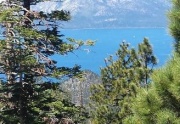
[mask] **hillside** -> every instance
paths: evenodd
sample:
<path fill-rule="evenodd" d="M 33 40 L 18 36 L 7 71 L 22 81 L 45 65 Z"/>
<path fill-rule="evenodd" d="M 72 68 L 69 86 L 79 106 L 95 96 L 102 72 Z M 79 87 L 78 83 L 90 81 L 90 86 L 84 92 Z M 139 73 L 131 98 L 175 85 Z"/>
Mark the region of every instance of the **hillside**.
<path fill-rule="evenodd" d="M 70 11 L 72 16 L 72 20 L 66 23 L 63 23 L 63 27 L 66 28 L 108 28 L 129 27 L 162 27 L 166 26 L 167 23 L 166 18 L 166 13 L 170 7 L 170 3 L 166 0 L 113 0 L 65 0 L 62 2 L 48 2 L 40 3 L 32 8 L 35 10 L 39 10 L 43 9 L 47 12 L 49 12 L 56 9 L 60 10 L 62 9 Z"/>
<path fill-rule="evenodd" d="M 91 85 L 94 84 L 101 83 L 101 80 L 99 76 L 91 71 L 87 70 L 85 70 L 84 73 L 83 79 L 71 78 L 61 84 L 60 87 L 63 91 L 67 92 L 70 96 L 72 101 L 72 103 L 76 104 L 78 106 L 85 106 L 89 103 L 90 89 Z"/>

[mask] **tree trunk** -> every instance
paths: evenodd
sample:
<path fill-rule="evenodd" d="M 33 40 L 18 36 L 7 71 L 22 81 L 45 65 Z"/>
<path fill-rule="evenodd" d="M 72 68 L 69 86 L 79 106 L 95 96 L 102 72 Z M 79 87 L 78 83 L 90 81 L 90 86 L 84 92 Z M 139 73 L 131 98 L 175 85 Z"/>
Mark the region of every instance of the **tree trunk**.
<path fill-rule="evenodd" d="M 22 71 L 20 75 L 20 80 L 19 82 L 21 86 L 21 91 L 22 89 L 21 93 L 22 92 L 19 97 L 19 107 L 20 111 L 19 109 L 20 113 L 20 124 L 27 124 L 28 122 L 27 118 L 28 120 L 27 105 L 27 100 L 26 93 L 23 93 L 24 86 L 23 85 L 23 76 Z M 24 2 L 23 7 L 26 8 L 28 10 L 30 10 L 30 0 L 23 0 L 23 4 Z M 30 21 L 28 20 L 26 20 L 25 23 L 26 25 L 24 26 L 28 27 L 30 25 Z M 25 12 L 24 10 L 24 15 L 27 14 L 26 10 Z M 21 70 L 21 65 L 19 65 L 20 67 L 20 72 Z M 25 40 L 26 42 L 26 39 Z"/>
<path fill-rule="evenodd" d="M 23 6 L 25 8 L 28 10 L 30 10 L 30 2 L 31 4 L 30 0 L 23 0 L 24 3 Z M 25 14 L 26 14 L 26 13 L 25 12 Z"/>

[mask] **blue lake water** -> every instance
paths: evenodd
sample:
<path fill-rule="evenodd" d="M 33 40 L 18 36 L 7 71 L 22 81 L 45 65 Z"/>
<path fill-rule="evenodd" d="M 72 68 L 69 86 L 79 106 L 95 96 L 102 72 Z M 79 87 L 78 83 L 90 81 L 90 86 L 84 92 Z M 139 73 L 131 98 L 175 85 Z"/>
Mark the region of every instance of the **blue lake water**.
<path fill-rule="evenodd" d="M 89 40 L 87 39 L 95 40 L 96 42 L 95 46 L 91 47 L 84 47 L 77 51 L 66 56 L 55 56 L 55 58 L 58 62 L 59 67 L 60 66 L 65 66 L 72 67 L 76 64 L 81 65 L 82 69 L 88 69 L 98 74 L 100 74 L 100 67 L 104 67 L 105 66 L 104 62 L 104 58 L 108 57 L 110 55 L 115 55 L 115 54 L 119 47 L 119 44 L 123 41 L 125 41 L 131 44 L 131 46 L 136 48 L 138 43 L 142 42 L 142 41 L 144 37 L 148 38 L 153 47 L 154 51 L 155 54 L 158 59 L 158 66 L 156 67 L 162 66 L 170 57 L 172 52 L 173 42 L 173 38 L 169 35 L 168 30 L 167 28 L 122 28 L 120 29 L 65 29 L 61 30 L 61 33 L 65 35 L 65 37 L 69 37 L 82 40 Z"/>

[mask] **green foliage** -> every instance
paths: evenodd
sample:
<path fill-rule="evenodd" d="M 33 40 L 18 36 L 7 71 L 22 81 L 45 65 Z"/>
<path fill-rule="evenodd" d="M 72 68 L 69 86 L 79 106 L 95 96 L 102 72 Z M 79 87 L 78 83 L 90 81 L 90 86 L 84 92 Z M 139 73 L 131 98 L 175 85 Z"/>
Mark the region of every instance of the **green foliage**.
<path fill-rule="evenodd" d="M 172 1 L 172 5 L 173 5 L 171 10 L 170 10 L 168 14 L 169 20 L 169 29 L 172 36 L 174 37 L 175 41 L 174 45 L 175 49 L 175 52 L 180 53 L 180 17 L 179 19 L 180 11 L 180 0 L 170 0 Z"/>
<path fill-rule="evenodd" d="M 153 54 L 151 45 L 149 43 L 147 39 L 145 38 L 142 43 L 140 43 L 137 50 L 134 49 L 129 47 L 129 44 L 123 42 L 120 46 L 119 50 L 118 50 L 116 55 L 117 57 L 115 61 L 114 61 L 112 56 L 105 60 L 106 66 L 105 68 L 101 69 L 101 72 L 102 84 L 97 84 L 92 86 L 91 92 L 92 94 L 91 98 L 92 102 L 91 104 L 92 112 L 92 119 L 95 124 L 119 124 L 124 123 L 125 120 L 126 122 L 126 118 L 130 117 L 133 115 L 132 108 L 132 102 L 135 98 L 137 96 L 138 90 L 141 86 L 143 87 L 147 87 L 150 80 L 149 78 L 152 71 L 153 65 L 157 64 L 156 63 L 156 60 Z"/>
<path fill-rule="evenodd" d="M 70 13 L 66 11 L 53 11 L 50 13 L 38 12 L 30 11 L 31 5 L 44 1 L 42 0 L 8 0 L 0 4 L 0 24 L 3 37 L 0 41 L 0 70 L 4 77 L 1 81 L 2 81 L 0 89 L 0 101 L 2 105 L 0 107 L 0 119 L 3 123 L 12 124 L 16 123 L 25 124 L 32 124 L 53 123 L 49 121 L 61 121 L 61 119 L 68 118 L 73 120 L 70 120 L 79 123 L 84 120 L 87 116 L 84 108 L 80 108 L 76 107 L 72 104 L 66 99 L 61 96 L 61 92 L 55 90 L 58 84 L 53 84 L 51 80 L 63 80 L 67 78 L 67 77 L 78 76 L 81 74 L 79 65 L 72 68 L 66 67 L 57 67 L 55 60 L 50 57 L 56 54 L 63 55 L 73 51 L 79 48 L 84 45 L 93 45 L 92 41 L 83 42 L 72 39 L 70 40 L 64 41 L 60 38 L 64 35 L 60 35 L 58 24 L 59 21 L 66 21 L 70 19 Z"/>
<path fill-rule="evenodd" d="M 38 115 L 34 115 L 35 117 L 33 118 L 36 118 L 34 123 L 41 123 L 45 122 L 41 119 L 44 118 L 48 119 L 46 121 L 48 121 L 52 119 L 57 120 L 58 120 L 59 123 L 62 119 L 68 118 L 66 119 L 70 119 L 75 122 L 81 123 L 87 119 L 88 117 L 88 115 L 84 108 L 80 108 L 71 103 L 69 99 L 67 99 L 67 97 L 65 93 L 60 91 L 61 90 L 54 88 L 56 89 L 47 89 L 47 90 L 40 89 L 38 95 L 34 98 L 38 100 L 34 100 L 31 104 L 31 108 L 38 113 L 36 114 Z M 52 85 L 56 85 L 55 87 L 59 85 L 57 84 L 50 84 Z M 39 112 L 40 114 L 40 115 L 38 114 Z M 41 91 L 43 90 L 43 92 Z M 32 124 L 32 121 L 31 122 Z"/>
<path fill-rule="evenodd" d="M 133 108 L 135 115 L 131 118 L 127 119 L 127 122 L 133 119 L 138 121 L 140 118 L 140 122 L 144 124 L 144 123 L 149 124 L 153 123 L 162 124 L 179 124 L 180 122 L 179 113 L 180 115 L 180 107 L 179 109 L 180 102 L 179 95 L 180 91 L 179 88 L 180 84 L 179 80 L 180 74 L 179 76 L 180 65 L 179 63 L 180 59 L 179 55 L 175 54 L 171 60 L 170 59 L 164 68 L 158 69 L 152 74 L 152 78 L 153 82 L 150 87 L 149 90 L 141 89 L 136 98 L 133 104 Z"/>

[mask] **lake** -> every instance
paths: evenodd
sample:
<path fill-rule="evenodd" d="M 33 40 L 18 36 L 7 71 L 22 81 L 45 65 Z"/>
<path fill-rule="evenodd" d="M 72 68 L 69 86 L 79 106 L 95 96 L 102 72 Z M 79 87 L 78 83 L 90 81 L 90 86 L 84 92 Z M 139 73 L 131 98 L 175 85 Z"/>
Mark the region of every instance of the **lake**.
<path fill-rule="evenodd" d="M 104 60 L 106 58 L 110 55 L 115 55 L 115 54 L 119 47 L 119 44 L 123 41 L 129 42 L 132 47 L 136 48 L 138 43 L 142 42 L 144 37 L 148 38 L 153 47 L 154 52 L 156 56 L 158 59 L 158 67 L 162 66 L 170 57 L 172 52 L 173 42 L 173 38 L 169 35 L 168 30 L 167 28 L 122 28 L 120 29 L 63 29 L 62 28 L 61 33 L 65 35 L 64 39 L 65 38 L 69 37 L 82 40 L 89 40 L 87 39 L 95 40 L 96 42 L 95 46 L 91 47 L 84 47 L 79 50 L 69 54 L 66 56 L 55 56 L 55 58 L 58 62 L 58 66 L 65 66 L 72 67 L 76 64 L 81 65 L 82 69 L 87 69 L 92 71 L 98 74 L 100 74 L 100 67 L 105 67 Z"/>

